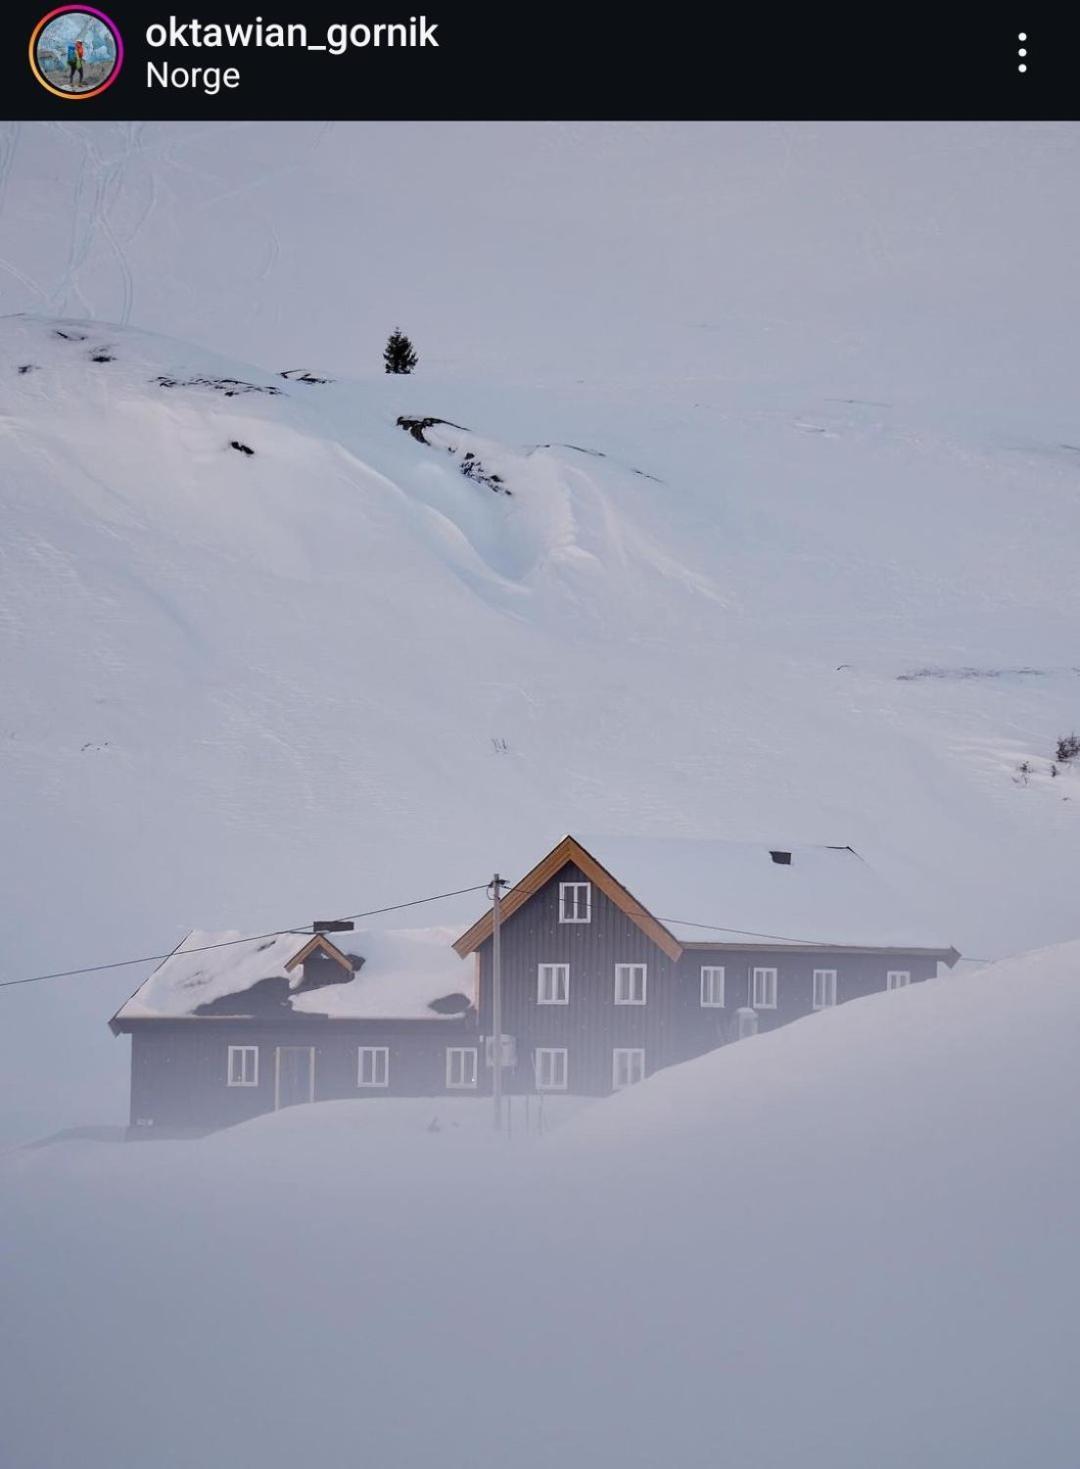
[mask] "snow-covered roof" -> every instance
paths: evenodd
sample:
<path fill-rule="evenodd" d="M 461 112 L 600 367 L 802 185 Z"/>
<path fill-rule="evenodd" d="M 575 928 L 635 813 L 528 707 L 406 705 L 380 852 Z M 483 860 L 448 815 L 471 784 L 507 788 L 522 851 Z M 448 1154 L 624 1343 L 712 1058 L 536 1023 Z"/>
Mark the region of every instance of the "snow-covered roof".
<path fill-rule="evenodd" d="M 341 945 L 350 953 L 364 956 L 364 965 L 351 981 L 298 994 L 291 999 L 294 1011 L 346 1019 L 420 1019 L 445 1018 L 430 1009 L 432 1002 L 460 993 L 475 1003 L 475 967 L 460 960 L 451 945 L 457 930 L 446 926 L 412 930 L 374 930 L 348 935 L 348 942 Z"/>
<path fill-rule="evenodd" d="M 798 942 L 837 946 L 949 949 L 949 943 L 899 895 L 851 847 L 769 845 L 711 840 L 634 838 L 580 835 L 573 838 L 681 943 Z M 789 854 L 790 862 L 775 861 L 773 851 Z"/>
<path fill-rule="evenodd" d="M 440 1013 L 431 1009 L 432 1002 L 460 993 L 473 1000 L 473 966 L 463 963 L 452 950 L 453 929 L 434 928 L 415 930 L 372 930 L 347 933 L 330 945 L 341 953 L 363 957 L 363 964 L 350 980 L 301 991 L 304 967 L 294 962 L 313 937 L 309 934 L 285 934 L 269 937 L 193 930 L 120 1009 L 114 1020 L 177 1018 L 194 1015 L 200 1007 L 237 996 L 236 1014 L 244 1014 L 243 995 L 262 980 L 282 979 L 288 981 L 290 1006 L 295 1013 L 357 1019 L 439 1019 Z"/>

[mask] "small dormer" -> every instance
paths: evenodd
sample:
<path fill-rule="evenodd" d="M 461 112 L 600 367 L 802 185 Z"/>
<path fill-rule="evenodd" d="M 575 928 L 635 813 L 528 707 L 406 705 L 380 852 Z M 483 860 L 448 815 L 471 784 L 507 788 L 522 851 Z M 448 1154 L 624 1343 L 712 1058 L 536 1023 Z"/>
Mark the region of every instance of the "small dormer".
<path fill-rule="evenodd" d="M 301 969 L 299 981 L 291 973 L 290 988 L 293 994 L 350 982 L 364 962 L 362 957 L 344 953 L 320 932 L 315 934 L 298 952 L 286 967 L 290 972 Z"/>

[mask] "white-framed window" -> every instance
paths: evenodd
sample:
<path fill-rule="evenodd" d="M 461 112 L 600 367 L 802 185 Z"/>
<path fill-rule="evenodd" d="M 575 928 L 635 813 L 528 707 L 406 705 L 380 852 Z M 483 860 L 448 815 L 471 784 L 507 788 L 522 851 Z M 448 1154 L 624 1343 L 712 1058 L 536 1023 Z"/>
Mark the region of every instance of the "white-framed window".
<path fill-rule="evenodd" d="M 755 967 L 752 972 L 752 1006 L 755 1010 L 766 1009 L 775 1009 L 777 1005 L 778 981 L 778 970 L 773 967 Z"/>
<path fill-rule="evenodd" d="M 538 965 L 537 1003 L 541 1005 L 568 1005 L 570 973 L 568 964 L 558 964 L 542 963 Z"/>
<path fill-rule="evenodd" d="M 446 1089 L 476 1089 L 478 1080 L 478 1050 L 474 1047 L 448 1047 L 446 1053 Z"/>
<path fill-rule="evenodd" d="M 584 881 L 560 882 L 559 889 L 559 923 L 589 923 L 591 919 L 591 883 Z"/>
<path fill-rule="evenodd" d="M 814 1011 L 834 1007 L 837 1002 L 837 971 L 833 969 L 814 969 L 813 974 L 813 984 L 812 1003 Z"/>
<path fill-rule="evenodd" d="M 565 1091 L 567 1087 L 568 1063 L 568 1052 L 566 1048 L 537 1048 L 534 1053 L 534 1063 L 535 1083 L 537 1091 Z"/>
<path fill-rule="evenodd" d="M 502 1038 L 502 1068 L 514 1068 L 517 1064 L 516 1040 L 514 1036 L 503 1033 Z M 493 1067 L 494 1047 L 494 1036 L 484 1036 L 485 1062 L 486 1067 Z"/>
<path fill-rule="evenodd" d="M 228 1049 L 227 1062 L 227 1085 L 231 1087 L 254 1087 L 258 1085 L 259 1060 L 259 1051 L 257 1046 L 241 1045 L 229 1045 Z"/>
<path fill-rule="evenodd" d="M 613 1062 L 612 1085 L 615 1091 L 641 1082 L 645 1077 L 645 1050 L 638 1048 L 615 1048 L 613 1052 Z"/>
<path fill-rule="evenodd" d="M 384 1088 L 388 1086 L 389 1076 L 389 1048 L 366 1046 L 358 1048 L 358 1076 L 357 1085 L 361 1088 Z"/>
<path fill-rule="evenodd" d="M 702 966 L 700 973 L 700 1003 L 702 1007 L 711 1008 L 723 1007 L 725 1003 L 725 968 L 720 966 Z"/>
<path fill-rule="evenodd" d="M 888 971 L 886 978 L 886 987 L 889 991 L 909 986 L 912 978 L 909 971 Z"/>
<path fill-rule="evenodd" d="M 643 964 L 615 964 L 615 980 L 614 1001 L 615 1005 L 642 1005 L 646 1004 L 647 978 L 647 966 Z"/>

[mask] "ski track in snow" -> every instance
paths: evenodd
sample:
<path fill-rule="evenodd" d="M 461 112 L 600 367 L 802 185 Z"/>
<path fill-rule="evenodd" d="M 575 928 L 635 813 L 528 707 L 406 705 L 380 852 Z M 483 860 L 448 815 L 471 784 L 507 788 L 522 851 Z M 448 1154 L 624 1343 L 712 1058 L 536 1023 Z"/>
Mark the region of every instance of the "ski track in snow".
<path fill-rule="evenodd" d="M 3 222 L 6 197 L 21 135 L 22 123 L 10 122 L 0 126 L 0 226 Z M 45 288 L 6 256 L 0 256 L 0 268 L 26 288 L 43 305 L 48 304 L 49 294 Z"/>
<path fill-rule="evenodd" d="M 103 239 L 114 260 L 120 280 L 119 303 L 106 309 L 105 315 L 125 326 L 131 321 L 135 295 L 134 276 L 127 251 L 154 211 L 157 187 L 152 167 L 145 170 L 150 180 L 150 200 L 124 245 L 118 236 L 110 215 L 124 192 L 125 171 L 143 154 L 142 135 L 145 124 L 130 122 L 124 125 L 124 148 L 111 160 L 95 142 L 95 130 L 54 122 L 49 125 L 82 150 L 82 163 L 78 168 L 72 208 L 72 227 L 70 247 L 62 275 L 49 297 L 58 312 L 90 317 L 97 314 L 81 286 L 80 273 L 91 260 L 99 237 Z M 68 300 L 74 300 L 78 306 L 76 313 L 68 310 Z"/>
<path fill-rule="evenodd" d="M 272 225 L 268 224 L 267 229 L 267 254 L 264 262 L 255 278 L 256 283 L 262 283 L 270 277 L 278 261 L 280 254 L 280 240 L 277 232 Z"/>

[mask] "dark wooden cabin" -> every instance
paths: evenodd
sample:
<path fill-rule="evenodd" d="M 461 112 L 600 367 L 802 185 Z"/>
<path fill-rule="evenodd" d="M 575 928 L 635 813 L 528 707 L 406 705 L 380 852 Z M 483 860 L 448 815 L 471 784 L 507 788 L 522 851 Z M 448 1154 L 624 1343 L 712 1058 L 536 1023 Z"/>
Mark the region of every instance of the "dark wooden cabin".
<path fill-rule="evenodd" d="M 897 901 L 850 847 L 777 849 L 726 843 L 564 839 L 508 891 L 501 903 L 501 975 L 504 1082 L 508 1094 L 604 1095 L 706 1051 L 861 996 L 924 981 L 960 956 L 899 916 Z M 447 936 L 370 932 L 333 941 L 324 933 L 260 937 L 192 933 L 113 1017 L 112 1030 L 132 1036 L 131 1127 L 135 1136 L 205 1132 L 295 1103 L 351 1097 L 480 1095 L 492 1089 L 492 912 L 489 908 L 452 946 Z"/>
<path fill-rule="evenodd" d="M 887 916 L 894 901 L 851 848 L 772 849 L 708 842 L 605 842 L 619 860 L 603 864 L 583 842 L 568 836 L 508 892 L 501 905 L 502 1026 L 507 1091 L 559 1090 L 599 1096 L 731 1041 L 865 995 L 924 981 L 960 957 L 954 948 L 899 938 L 896 943 L 840 942 L 832 933 L 897 929 L 898 915 Z M 478 1016 L 481 1033 L 491 1034 L 492 913 L 491 909 L 454 944 L 458 954 L 478 958 Z M 758 913 L 762 928 L 753 936 L 706 925 Z M 778 927 L 787 912 L 790 932 L 801 909 L 822 939 L 789 937 Z"/>

